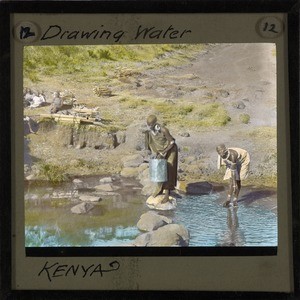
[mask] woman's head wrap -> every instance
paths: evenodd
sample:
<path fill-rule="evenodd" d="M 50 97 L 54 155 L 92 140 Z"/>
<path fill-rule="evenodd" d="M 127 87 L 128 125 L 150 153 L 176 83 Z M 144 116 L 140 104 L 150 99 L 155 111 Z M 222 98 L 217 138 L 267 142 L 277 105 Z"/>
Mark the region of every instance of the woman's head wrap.
<path fill-rule="evenodd" d="M 157 117 L 154 115 L 149 115 L 147 119 L 147 124 L 148 126 L 153 125 L 157 122 Z"/>

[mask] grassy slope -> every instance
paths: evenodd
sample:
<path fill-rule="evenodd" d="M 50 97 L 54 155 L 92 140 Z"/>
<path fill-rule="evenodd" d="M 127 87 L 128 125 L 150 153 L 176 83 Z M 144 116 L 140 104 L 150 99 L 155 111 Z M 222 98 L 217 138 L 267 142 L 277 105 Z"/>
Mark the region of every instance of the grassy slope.
<path fill-rule="evenodd" d="M 166 96 L 157 97 L 150 93 L 138 93 L 136 87 L 138 80 L 145 80 L 145 73 L 154 70 L 179 66 L 186 64 L 202 51 L 205 51 L 206 45 L 142 45 L 128 46 L 116 45 L 114 46 L 82 46 L 70 47 L 66 46 L 52 47 L 25 47 L 24 54 L 24 86 L 45 91 L 49 100 L 50 92 L 67 89 L 73 91 L 79 102 L 91 107 L 100 107 L 102 117 L 112 121 L 116 129 L 124 130 L 133 122 L 138 119 L 144 119 L 149 111 L 157 113 L 166 124 L 172 124 L 174 130 L 178 131 L 188 129 L 199 131 L 205 129 L 230 126 L 231 119 L 227 110 L 221 102 L 211 101 L 211 95 L 207 93 L 195 103 L 183 95 L 178 102 L 169 102 Z M 75 164 L 70 165 L 68 158 L 62 156 L 61 161 L 65 166 L 65 170 L 72 171 L 74 167 L 82 173 L 89 172 L 99 172 L 98 165 L 83 157 Z M 266 133 L 269 138 L 275 138 L 276 132 L 274 128 L 261 128 L 257 130 L 251 130 L 247 133 L 252 140 L 264 140 Z M 112 97 L 98 96 L 94 91 L 94 87 L 108 89 L 113 93 Z M 199 86 L 183 86 L 179 87 L 183 94 L 206 88 Z M 159 82 L 160 86 L 167 86 L 167 81 L 173 78 L 179 82 L 188 78 L 180 78 L 181 74 L 169 74 L 165 82 Z M 45 112 L 45 107 L 31 111 L 26 111 L 27 115 Z M 41 136 L 31 136 L 33 144 L 40 145 Z M 76 151 L 69 149 L 69 156 L 78 155 Z M 273 185 L 275 179 L 271 176 L 268 185 Z M 49 169 L 55 174 L 55 170 L 51 169 L 51 162 Z M 60 165 L 58 173 L 63 173 Z M 106 166 L 107 172 L 112 170 Z M 121 168 L 118 164 L 117 169 Z"/>

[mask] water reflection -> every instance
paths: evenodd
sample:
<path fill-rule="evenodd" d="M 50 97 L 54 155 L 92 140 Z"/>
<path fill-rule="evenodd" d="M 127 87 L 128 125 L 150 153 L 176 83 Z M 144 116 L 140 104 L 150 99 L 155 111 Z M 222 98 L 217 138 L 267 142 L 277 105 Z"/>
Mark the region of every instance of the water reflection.
<path fill-rule="evenodd" d="M 24 198 L 25 202 L 25 242 L 27 247 L 52 247 L 75 246 L 125 246 L 130 244 L 140 233 L 136 225 L 141 215 L 148 210 L 145 204 L 145 197 L 140 194 L 141 189 L 136 182 L 132 183 L 130 179 L 125 180 L 118 178 L 114 178 L 110 185 L 99 185 L 99 177 L 88 177 L 83 179 L 51 186 L 48 182 L 25 182 Z M 85 202 L 93 208 L 83 213 L 74 213 L 74 208 Z M 96 198 L 100 201 L 93 202 L 89 202 L 92 198 Z"/>
<path fill-rule="evenodd" d="M 240 230 L 239 226 L 238 213 L 237 215 L 238 208 L 236 207 L 231 207 L 227 208 L 227 228 L 221 236 L 220 243 L 216 245 L 219 246 L 244 246 L 245 242 L 245 237 L 242 231 Z"/>
<path fill-rule="evenodd" d="M 272 211 L 260 205 L 250 204 L 242 202 L 239 204 L 238 209 L 231 207 L 225 209 L 222 205 L 223 200 L 220 194 L 216 193 L 215 194 L 196 196 L 186 196 L 177 201 L 177 209 L 175 212 L 175 222 L 183 224 L 189 229 L 191 238 L 189 246 L 195 247 L 199 246 L 203 247 L 228 246 L 277 246 L 277 215 Z"/>
<path fill-rule="evenodd" d="M 140 187 L 134 182 L 127 182 L 123 180 L 114 180 L 114 190 L 110 192 L 100 191 L 94 188 L 99 182 L 99 178 L 87 178 L 81 189 L 74 189 L 72 182 L 57 186 L 49 186 L 49 183 L 40 184 L 34 183 L 28 184 L 25 188 L 25 234 L 27 247 L 91 246 L 128 246 L 140 233 L 136 225 L 141 215 L 150 210 L 145 204 L 146 197 L 141 195 Z M 277 246 L 277 214 L 269 209 L 257 204 L 253 199 L 259 197 L 253 192 L 248 201 L 244 196 L 238 208 L 223 208 L 220 193 L 214 193 L 207 195 L 183 195 L 177 198 L 177 209 L 173 211 L 157 212 L 172 219 L 174 223 L 182 224 L 190 231 L 190 247 L 243 246 Z M 101 201 L 93 203 L 93 209 L 82 215 L 72 214 L 71 208 L 80 203 L 79 196 L 88 194 L 101 196 Z"/>

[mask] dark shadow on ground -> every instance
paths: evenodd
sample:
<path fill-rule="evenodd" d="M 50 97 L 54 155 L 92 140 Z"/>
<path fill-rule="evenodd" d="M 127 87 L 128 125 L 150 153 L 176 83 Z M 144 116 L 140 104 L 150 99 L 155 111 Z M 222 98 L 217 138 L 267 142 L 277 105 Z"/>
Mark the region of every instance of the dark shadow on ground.
<path fill-rule="evenodd" d="M 198 182 L 188 183 L 186 187 L 186 193 L 192 195 L 206 195 L 210 194 L 213 190 L 213 185 L 205 181 L 203 182 Z"/>
<path fill-rule="evenodd" d="M 241 197 L 238 202 L 242 202 L 246 204 L 250 204 L 254 202 L 255 201 L 274 196 L 276 193 L 276 191 L 270 190 L 255 190 L 257 191 L 252 191 L 248 192 Z"/>

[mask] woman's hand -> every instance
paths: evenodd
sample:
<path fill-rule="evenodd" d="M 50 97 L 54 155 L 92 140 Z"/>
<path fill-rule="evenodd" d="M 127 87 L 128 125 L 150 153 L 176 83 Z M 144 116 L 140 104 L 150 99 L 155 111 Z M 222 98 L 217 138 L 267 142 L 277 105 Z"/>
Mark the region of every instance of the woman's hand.
<path fill-rule="evenodd" d="M 237 185 L 235 184 L 233 184 L 233 193 L 235 194 L 237 191 Z"/>
<path fill-rule="evenodd" d="M 165 158 L 166 154 L 165 152 L 158 152 L 157 157 L 160 158 Z"/>

